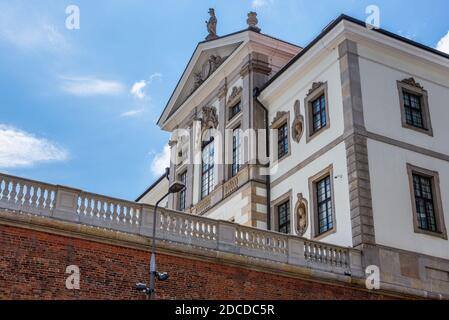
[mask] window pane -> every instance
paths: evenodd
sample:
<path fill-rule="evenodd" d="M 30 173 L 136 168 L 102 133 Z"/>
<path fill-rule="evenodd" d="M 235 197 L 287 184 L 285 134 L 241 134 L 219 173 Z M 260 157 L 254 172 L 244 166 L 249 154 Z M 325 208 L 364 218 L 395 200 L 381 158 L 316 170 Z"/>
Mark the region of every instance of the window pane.
<path fill-rule="evenodd" d="M 240 132 L 240 128 L 238 128 L 233 131 L 233 137 L 232 164 L 232 176 L 234 176 L 240 171 L 241 167 L 240 148 L 241 150 Z"/>
<path fill-rule="evenodd" d="M 201 188 L 202 186 L 201 193 L 203 199 L 210 194 L 213 189 L 214 181 L 214 144 L 211 140 L 207 145 L 203 147 L 202 156 L 203 163 L 202 166 L 202 179 Z"/>
<path fill-rule="evenodd" d="M 327 177 L 317 182 L 316 185 L 317 206 L 318 218 L 319 234 L 325 233 L 333 228 L 332 204 L 332 200 L 331 179 L 329 175 Z"/>
<path fill-rule="evenodd" d="M 288 133 L 288 127 L 287 123 L 283 125 L 278 129 L 278 159 L 282 158 L 283 157 L 288 154 L 289 150 Z"/>
<path fill-rule="evenodd" d="M 419 228 L 424 230 L 433 232 L 437 232 L 437 227 L 434 209 L 433 193 L 432 186 L 432 178 L 430 177 L 422 176 L 417 174 L 413 174 L 413 182 L 415 198 L 416 210 Z"/>
<path fill-rule="evenodd" d="M 185 189 L 179 193 L 179 202 L 178 206 L 180 211 L 184 211 L 186 208 L 186 189 Z M 186 185 L 186 180 L 187 174 L 186 172 L 180 175 L 180 182 Z"/>
<path fill-rule="evenodd" d="M 278 231 L 282 233 L 286 233 L 286 234 L 290 233 L 290 205 L 289 201 L 278 206 Z"/>
<path fill-rule="evenodd" d="M 229 118 L 231 119 L 237 115 L 237 114 L 241 112 L 241 103 L 239 100 L 239 102 L 230 108 L 230 116 Z"/>
<path fill-rule="evenodd" d="M 313 133 L 314 133 L 325 127 L 327 125 L 326 110 L 326 105 L 325 98 L 324 94 L 312 102 L 312 113 Z"/>
<path fill-rule="evenodd" d="M 406 91 L 403 91 L 404 104 L 406 123 L 415 127 L 425 129 L 422 112 L 421 102 L 422 98 L 421 96 L 410 93 Z"/>

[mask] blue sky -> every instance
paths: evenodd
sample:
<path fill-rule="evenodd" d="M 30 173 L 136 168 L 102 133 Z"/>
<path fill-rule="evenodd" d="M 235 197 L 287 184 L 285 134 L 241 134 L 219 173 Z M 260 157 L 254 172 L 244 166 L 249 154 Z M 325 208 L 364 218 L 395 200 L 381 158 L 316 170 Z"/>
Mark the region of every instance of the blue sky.
<path fill-rule="evenodd" d="M 0 171 L 52 183 L 66 185 L 94 192 L 133 200 L 153 182 L 166 161 L 163 150 L 169 136 L 156 126 L 156 122 L 198 42 L 203 40 L 206 35 L 205 21 L 209 7 L 215 7 L 219 21 L 218 34 L 223 35 L 246 28 L 246 13 L 255 9 L 259 15 L 259 24 L 264 33 L 305 46 L 333 19 L 343 12 L 365 21 L 365 8 L 372 3 L 380 8 L 381 27 L 427 45 L 449 51 L 449 6 L 446 0 L 419 1 L 293 0 L 166 0 L 162 1 L 142 0 L 39 0 L 0 0 Z M 73 4 L 80 8 L 80 30 L 69 30 L 65 27 L 66 7 Z"/>

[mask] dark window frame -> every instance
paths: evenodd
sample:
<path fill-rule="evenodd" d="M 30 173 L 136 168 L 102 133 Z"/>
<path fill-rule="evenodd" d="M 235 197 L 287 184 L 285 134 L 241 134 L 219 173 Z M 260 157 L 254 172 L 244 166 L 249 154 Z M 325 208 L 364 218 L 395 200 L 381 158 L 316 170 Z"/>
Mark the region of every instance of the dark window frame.
<path fill-rule="evenodd" d="M 334 209 L 332 203 L 332 188 L 331 177 L 328 175 L 323 178 L 315 183 L 316 201 L 317 211 L 318 217 L 318 234 L 320 235 L 325 233 L 333 229 L 334 225 L 333 218 L 333 211 Z"/>
<path fill-rule="evenodd" d="M 278 145 L 278 159 L 282 159 L 290 154 L 289 132 L 289 126 L 288 122 L 284 122 L 284 123 L 280 125 L 277 129 L 278 137 L 277 141 Z"/>
<path fill-rule="evenodd" d="M 241 158 L 241 127 L 239 126 L 232 130 L 234 131 L 233 132 L 232 139 L 233 139 L 232 150 L 232 158 L 231 173 L 231 177 L 235 177 L 240 171 L 242 169 Z M 238 142 L 236 141 L 238 138 Z"/>
<path fill-rule="evenodd" d="M 418 167 L 408 163 L 407 166 L 407 170 L 408 176 L 413 217 L 413 224 L 415 233 L 438 237 L 447 240 L 447 233 L 444 216 L 440 187 L 439 175 L 438 172 Z M 420 223 L 418 204 L 419 200 L 416 193 L 415 186 L 415 175 L 429 180 L 431 184 L 433 211 L 436 226 L 435 231 L 424 229 Z"/>
<path fill-rule="evenodd" d="M 309 191 L 310 197 L 311 211 L 313 216 L 312 221 L 312 235 L 313 239 L 317 240 L 321 240 L 326 237 L 332 234 L 337 232 L 336 206 L 335 205 L 334 183 L 333 166 L 332 164 L 312 177 L 309 178 Z M 318 187 L 320 182 L 324 181 L 327 177 L 328 179 L 330 190 L 330 197 L 326 197 L 330 204 L 327 208 L 328 210 L 330 206 L 330 211 L 326 211 L 327 215 L 332 222 L 332 225 L 328 224 L 325 230 L 322 229 L 320 225 L 320 210 L 319 208 L 320 204 L 324 203 L 325 200 L 319 199 L 319 192 Z"/>
<path fill-rule="evenodd" d="M 276 199 L 270 202 L 270 208 L 271 206 L 270 214 L 272 223 L 271 224 L 271 230 L 276 232 L 280 232 L 279 221 L 280 223 L 279 210 L 280 206 L 288 202 L 289 204 L 289 218 L 288 216 L 289 223 L 288 228 L 289 226 L 288 234 L 293 234 L 294 230 L 293 226 L 294 220 L 292 213 L 293 208 L 292 207 L 293 200 L 292 197 L 292 190 L 290 190 Z"/>
<path fill-rule="evenodd" d="M 201 199 L 203 199 L 210 195 L 213 190 L 214 186 L 214 179 L 215 179 L 214 175 L 215 165 L 214 160 L 215 152 L 214 143 L 214 139 L 210 139 L 207 143 L 203 143 L 201 156 L 202 154 L 201 177 Z M 205 152 L 207 152 L 207 157 L 208 161 L 206 162 L 204 161 L 205 157 Z"/>
<path fill-rule="evenodd" d="M 397 81 L 397 85 L 399 98 L 399 102 L 401 117 L 402 127 L 404 128 L 413 130 L 433 137 L 433 131 L 429 105 L 428 93 L 420 84 L 415 82 L 414 79 L 406 79 L 401 81 Z M 420 112 L 422 124 L 421 126 L 417 126 L 413 124 L 413 122 L 408 121 L 407 109 L 408 107 L 404 104 L 407 100 L 406 95 L 413 96 L 419 98 L 420 108 Z"/>
<path fill-rule="evenodd" d="M 317 83 L 314 83 L 306 96 L 304 103 L 305 107 L 306 115 L 306 143 L 309 143 L 313 139 L 330 128 L 331 125 L 329 109 L 330 110 L 329 106 L 328 83 L 326 82 L 321 82 Z M 320 108 L 320 122 L 321 124 L 319 128 L 315 128 L 314 123 L 314 103 L 320 100 L 320 105 L 325 108 Z M 323 126 L 323 115 L 325 118 Z"/>
<path fill-rule="evenodd" d="M 242 108 L 241 107 L 242 103 L 240 99 L 239 101 L 235 103 L 230 107 L 229 108 L 229 121 L 231 121 L 233 119 L 242 112 Z"/>
<path fill-rule="evenodd" d="M 186 209 L 186 202 L 187 190 L 185 187 L 180 193 L 179 191 L 178 200 L 178 210 L 181 211 L 185 211 Z M 187 179 L 187 171 L 183 171 L 179 176 L 179 181 L 185 185 L 186 185 Z"/>
<path fill-rule="evenodd" d="M 277 230 L 279 233 L 290 234 L 291 230 L 291 205 L 290 200 L 286 200 L 288 201 L 285 201 L 279 205 L 277 205 Z"/>
<path fill-rule="evenodd" d="M 325 95 L 324 93 L 319 96 L 319 97 L 312 101 L 311 100 L 312 120 L 312 134 L 314 134 L 323 129 L 327 126 L 327 115 L 326 100 Z"/>

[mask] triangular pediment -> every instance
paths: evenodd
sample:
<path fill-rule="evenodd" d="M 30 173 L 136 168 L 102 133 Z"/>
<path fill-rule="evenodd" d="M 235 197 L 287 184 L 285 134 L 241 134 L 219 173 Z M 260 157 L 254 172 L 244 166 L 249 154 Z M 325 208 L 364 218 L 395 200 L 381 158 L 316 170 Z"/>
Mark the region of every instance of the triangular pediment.
<path fill-rule="evenodd" d="M 188 76 L 180 93 L 174 105 L 174 109 L 176 109 L 193 93 L 219 68 L 234 51 L 238 46 L 238 44 L 228 45 L 203 51 L 198 59 L 198 60 Z"/>
<path fill-rule="evenodd" d="M 245 40 L 244 33 L 229 37 L 216 39 L 217 40 L 203 42 L 198 45 L 195 51 L 167 105 L 157 124 L 161 125 L 193 94 L 216 72 L 239 47 Z"/>

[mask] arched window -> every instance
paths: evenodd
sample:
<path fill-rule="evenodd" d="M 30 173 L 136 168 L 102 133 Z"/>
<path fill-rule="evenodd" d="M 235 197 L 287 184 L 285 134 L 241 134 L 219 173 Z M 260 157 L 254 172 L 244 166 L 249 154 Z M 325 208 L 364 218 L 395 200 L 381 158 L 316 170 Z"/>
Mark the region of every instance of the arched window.
<path fill-rule="evenodd" d="M 202 149 L 202 175 L 201 182 L 202 180 L 201 187 L 201 198 L 203 199 L 209 195 L 213 191 L 214 183 L 214 140 L 212 137 L 209 141 L 204 143 Z"/>

